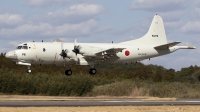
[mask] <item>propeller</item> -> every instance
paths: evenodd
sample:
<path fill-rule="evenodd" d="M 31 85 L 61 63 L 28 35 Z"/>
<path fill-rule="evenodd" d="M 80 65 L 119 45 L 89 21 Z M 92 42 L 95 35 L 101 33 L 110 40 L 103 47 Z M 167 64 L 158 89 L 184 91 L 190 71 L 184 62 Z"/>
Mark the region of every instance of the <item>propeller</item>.
<path fill-rule="evenodd" d="M 66 50 L 68 49 L 64 49 L 63 44 L 62 42 L 61 44 L 61 48 L 62 50 L 60 54 L 61 57 L 60 58 L 62 57 L 64 61 L 65 62 L 66 62 L 65 58 L 68 58 L 74 60 L 76 63 L 78 60 L 77 54 L 79 53 L 79 46 L 76 46 L 76 41 L 75 39 L 74 45 L 74 49 L 71 51 Z"/>
<path fill-rule="evenodd" d="M 63 58 L 63 59 L 67 57 L 67 54 L 65 49 L 64 51 L 63 44 L 62 42 L 61 44 L 61 48 L 62 50 L 60 56 L 64 57 Z"/>
<path fill-rule="evenodd" d="M 77 46 L 76 43 L 77 43 L 75 38 L 74 43 L 74 49 L 72 50 L 76 55 L 79 54 L 79 47 L 81 46 Z"/>
<path fill-rule="evenodd" d="M 63 59 L 67 57 L 66 50 L 62 50 L 60 55 L 64 58 Z"/>

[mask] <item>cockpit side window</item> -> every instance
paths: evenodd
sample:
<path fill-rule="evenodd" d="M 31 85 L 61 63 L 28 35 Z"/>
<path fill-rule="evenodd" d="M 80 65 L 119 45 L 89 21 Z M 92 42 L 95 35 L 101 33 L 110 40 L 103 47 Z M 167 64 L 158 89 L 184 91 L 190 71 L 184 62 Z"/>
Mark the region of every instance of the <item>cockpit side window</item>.
<path fill-rule="evenodd" d="M 17 46 L 17 49 L 21 49 L 23 47 L 21 46 Z"/>
<path fill-rule="evenodd" d="M 28 49 L 28 46 L 22 46 L 22 49 Z"/>

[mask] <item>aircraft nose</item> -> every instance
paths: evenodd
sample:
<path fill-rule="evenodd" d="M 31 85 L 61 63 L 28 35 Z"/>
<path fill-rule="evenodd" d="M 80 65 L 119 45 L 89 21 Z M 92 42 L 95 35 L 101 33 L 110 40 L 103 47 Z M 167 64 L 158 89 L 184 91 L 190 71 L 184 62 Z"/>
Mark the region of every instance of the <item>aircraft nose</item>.
<path fill-rule="evenodd" d="M 17 55 L 15 51 L 9 51 L 11 52 L 7 52 L 5 56 L 5 57 L 13 60 L 18 59 Z"/>

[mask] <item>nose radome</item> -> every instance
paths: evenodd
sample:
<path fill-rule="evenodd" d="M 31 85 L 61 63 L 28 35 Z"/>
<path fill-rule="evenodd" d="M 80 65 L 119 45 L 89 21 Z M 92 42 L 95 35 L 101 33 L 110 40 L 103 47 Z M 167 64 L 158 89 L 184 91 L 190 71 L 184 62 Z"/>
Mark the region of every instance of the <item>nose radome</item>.
<path fill-rule="evenodd" d="M 15 51 L 9 51 L 11 52 L 7 52 L 5 56 L 6 58 L 13 59 L 17 59 L 17 56 Z"/>

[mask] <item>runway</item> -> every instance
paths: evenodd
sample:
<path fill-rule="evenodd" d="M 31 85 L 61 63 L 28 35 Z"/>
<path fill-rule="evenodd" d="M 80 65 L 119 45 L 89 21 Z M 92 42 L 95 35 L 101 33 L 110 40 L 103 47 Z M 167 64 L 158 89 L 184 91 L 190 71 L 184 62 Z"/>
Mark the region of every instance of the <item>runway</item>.
<path fill-rule="evenodd" d="M 200 105 L 200 99 L 181 99 L 174 101 L 145 101 L 135 100 L 119 99 L 115 99 L 113 100 L 79 100 L 61 101 L 0 101 L 0 107 L 54 107 L 79 107 L 96 106 L 154 106 L 171 105 Z"/>

